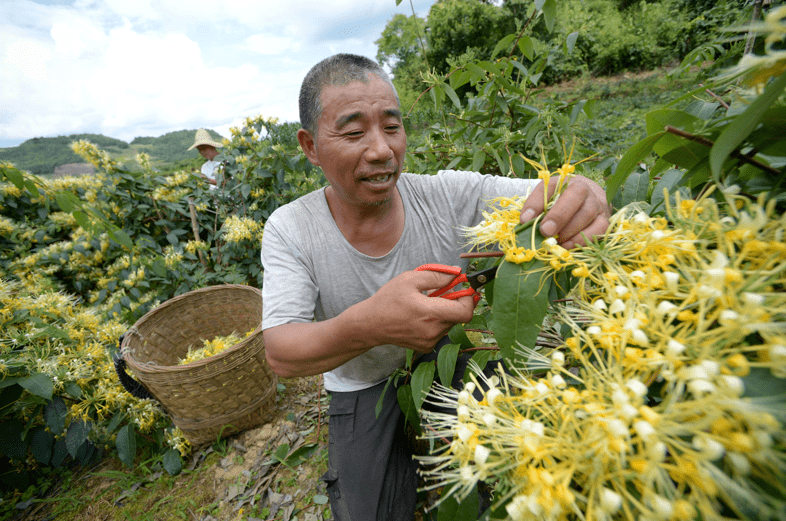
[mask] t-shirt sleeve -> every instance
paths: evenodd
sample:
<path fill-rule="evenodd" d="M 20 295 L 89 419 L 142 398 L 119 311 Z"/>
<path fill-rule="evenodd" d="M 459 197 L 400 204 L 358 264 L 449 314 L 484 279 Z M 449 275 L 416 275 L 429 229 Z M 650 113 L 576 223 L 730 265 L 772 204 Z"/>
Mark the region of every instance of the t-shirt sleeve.
<path fill-rule="evenodd" d="M 263 296 L 263 313 L 262 330 L 288 323 L 302 323 L 311 322 L 314 318 L 315 303 L 318 295 L 318 288 L 312 275 L 313 271 L 308 258 L 292 239 L 296 234 L 297 230 L 287 229 L 287 219 L 277 219 L 278 215 L 274 212 L 266 223 L 261 248 L 261 260 L 264 271 L 262 292 Z"/>
<path fill-rule="evenodd" d="M 490 202 L 499 197 L 508 197 L 528 195 L 534 187 L 538 184 L 539 180 L 511 178 L 477 173 L 479 172 L 445 170 L 438 173 L 435 179 L 443 185 L 447 199 L 445 204 L 449 204 L 459 214 L 459 221 L 466 226 L 472 226 L 483 220 L 483 211 L 488 209 Z"/>

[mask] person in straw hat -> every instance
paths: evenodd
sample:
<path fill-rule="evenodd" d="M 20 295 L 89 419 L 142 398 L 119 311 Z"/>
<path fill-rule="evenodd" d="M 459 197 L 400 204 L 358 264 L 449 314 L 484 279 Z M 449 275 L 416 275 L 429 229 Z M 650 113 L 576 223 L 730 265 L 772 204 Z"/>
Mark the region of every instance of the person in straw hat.
<path fill-rule="evenodd" d="M 187 150 L 197 149 L 201 156 L 207 160 L 203 165 L 201 169 L 201 175 L 209 182 L 211 191 L 217 187 L 217 175 L 221 162 L 213 160 L 219 153 L 217 149 L 223 146 L 221 143 L 213 140 L 207 130 L 200 129 L 196 131 L 194 144 Z"/>

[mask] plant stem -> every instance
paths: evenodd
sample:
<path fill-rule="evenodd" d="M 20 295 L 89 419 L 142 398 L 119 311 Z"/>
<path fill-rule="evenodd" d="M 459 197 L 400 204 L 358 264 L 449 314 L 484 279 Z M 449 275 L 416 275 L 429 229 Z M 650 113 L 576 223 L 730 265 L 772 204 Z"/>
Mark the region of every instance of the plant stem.
<path fill-rule="evenodd" d="M 734 158 L 738 159 L 743 162 L 750 164 L 772 175 L 780 176 L 781 172 L 777 169 L 756 160 L 743 154 L 737 150 L 733 150 L 729 155 Z M 711 148 L 715 143 L 711 140 L 676 128 L 668 125 L 664 128 L 668 132 L 698 143 Z"/>

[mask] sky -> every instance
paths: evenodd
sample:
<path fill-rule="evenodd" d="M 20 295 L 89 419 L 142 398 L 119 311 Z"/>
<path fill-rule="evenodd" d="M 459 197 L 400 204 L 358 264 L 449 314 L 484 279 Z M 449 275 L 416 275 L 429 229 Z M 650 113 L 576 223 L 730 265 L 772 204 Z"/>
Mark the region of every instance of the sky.
<path fill-rule="evenodd" d="M 297 94 L 304 75 L 320 60 L 337 52 L 350 52 L 375 58 L 382 29 L 395 14 L 426 16 L 434 0 L 404 0 L 397 7 L 396 0 L 1 0 L 0 5 L 0 147 L 12 147 L 34 137 L 50 137 L 80 133 L 97 133 L 131 142 L 137 136 L 158 136 L 181 129 L 210 128 L 225 136 L 248 116 L 278 117 L 280 121 L 298 121 Z"/>

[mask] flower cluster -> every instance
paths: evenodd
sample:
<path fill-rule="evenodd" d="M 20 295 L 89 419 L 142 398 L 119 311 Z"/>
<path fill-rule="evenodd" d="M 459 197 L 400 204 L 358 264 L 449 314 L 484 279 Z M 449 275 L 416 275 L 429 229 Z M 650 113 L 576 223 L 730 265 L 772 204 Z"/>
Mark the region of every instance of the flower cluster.
<path fill-rule="evenodd" d="M 241 336 L 234 331 L 231 335 L 215 337 L 208 340 L 204 340 L 203 346 L 193 349 L 189 346 L 186 356 L 178 364 L 182 365 L 205 359 L 220 353 L 238 343 L 242 340 Z M 254 331 L 252 331 L 244 335 L 247 337 Z"/>
<path fill-rule="evenodd" d="M 775 211 L 774 202 L 746 200 L 727 188 L 725 205 L 706 195 L 700 200 L 678 200 L 667 212 L 668 219 L 653 217 L 633 206 L 615 214 L 606 240 L 574 251 L 566 261 L 553 251 L 542 256 L 556 259 L 579 280 L 573 291 L 574 304 L 560 308 L 558 316 L 572 331 L 562 347 L 548 354 L 528 350 L 530 372 L 517 369 L 498 378 L 476 380 L 460 392 L 440 388 L 429 400 L 456 408 L 457 416 L 424 411 L 434 430 L 433 438 L 452 440 L 440 453 L 424 458 L 435 486 L 446 485 L 462 497 L 481 479 L 495 484 L 494 506 L 504 507 L 509 519 L 675 519 L 786 519 L 783 474 L 786 464 L 783 387 L 786 367 L 786 218 Z M 471 394 L 480 383 L 487 390 L 481 401 Z"/>
<path fill-rule="evenodd" d="M 223 236 L 226 241 L 230 243 L 239 243 L 245 240 L 255 241 L 257 245 L 261 242 L 263 226 L 262 224 L 250 218 L 235 215 L 231 215 L 224 223 L 223 228 Z"/>

